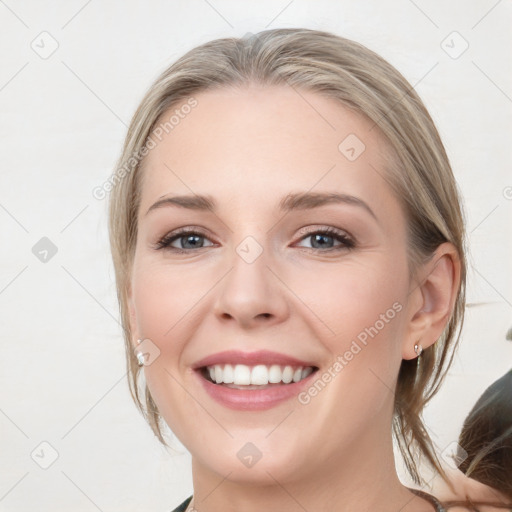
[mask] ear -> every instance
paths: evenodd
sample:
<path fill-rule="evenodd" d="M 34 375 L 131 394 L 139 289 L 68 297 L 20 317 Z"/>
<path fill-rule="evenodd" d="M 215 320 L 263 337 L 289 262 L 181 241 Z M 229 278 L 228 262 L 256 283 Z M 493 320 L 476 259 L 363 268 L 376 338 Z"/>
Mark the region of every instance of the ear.
<path fill-rule="evenodd" d="M 409 295 L 407 311 L 408 317 L 402 352 L 402 359 L 412 359 L 417 357 L 414 347 L 417 342 L 424 350 L 435 343 L 442 334 L 451 316 L 460 284 L 461 272 L 460 259 L 456 248 L 451 242 L 445 242 L 438 247 L 431 258 L 417 271 L 418 279 L 417 284 L 412 283 L 413 288 Z"/>

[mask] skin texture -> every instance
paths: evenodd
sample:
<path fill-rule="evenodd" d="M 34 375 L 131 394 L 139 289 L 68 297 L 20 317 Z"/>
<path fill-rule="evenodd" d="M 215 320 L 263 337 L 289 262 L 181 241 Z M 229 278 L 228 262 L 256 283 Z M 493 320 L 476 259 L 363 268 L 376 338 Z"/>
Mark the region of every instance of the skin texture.
<path fill-rule="evenodd" d="M 419 282 L 409 280 L 406 251 L 406 219 L 386 180 L 382 160 L 385 143 L 372 123 L 335 102 L 311 92 L 297 92 L 286 86 L 267 88 L 252 86 L 241 89 L 224 89 L 195 95 L 199 105 L 152 150 L 145 162 L 137 241 L 130 291 L 130 309 L 134 340 L 148 338 L 160 349 L 160 356 L 144 369 L 146 381 L 164 419 L 192 455 L 195 508 L 201 512 L 275 510 L 285 511 L 326 510 L 432 511 L 432 506 L 403 487 L 396 476 L 391 441 L 391 422 L 395 384 L 401 360 L 415 358 L 414 345 L 419 339 L 424 349 L 437 340 L 449 318 L 459 277 L 454 246 L 444 243 L 419 273 Z M 247 351 L 269 349 L 310 361 L 324 371 L 349 349 L 358 334 L 378 320 L 397 301 L 403 309 L 377 333 L 307 406 L 293 398 L 271 409 L 257 412 L 231 410 L 211 400 L 190 365 L 206 356 L 228 349 Z M 360 206 L 336 204 L 282 214 L 276 206 L 287 194 L 307 191 L 348 193 L 365 201 L 377 219 Z M 160 238 L 187 225 L 201 229 L 203 247 L 187 249 L 186 255 L 154 247 Z M 165 195 L 210 194 L 218 204 L 218 211 L 194 211 L 172 206 L 157 208 L 146 214 L 150 206 Z M 356 246 L 350 250 L 334 237 L 317 246 L 311 234 L 330 226 L 354 238 Z M 356 134 L 367 148 L 355 161 L 349 161 L 337 146 L 350 134 Z M 257 241 L 263 252 L 249 265 L 235 249 L 249 235 Z M 247 469 L 236 455 L 247 442 L 253 443 L 263 455 L 255 465 Z M 174 248 L 187 248 L 187 237 L 173 241 Z"/>

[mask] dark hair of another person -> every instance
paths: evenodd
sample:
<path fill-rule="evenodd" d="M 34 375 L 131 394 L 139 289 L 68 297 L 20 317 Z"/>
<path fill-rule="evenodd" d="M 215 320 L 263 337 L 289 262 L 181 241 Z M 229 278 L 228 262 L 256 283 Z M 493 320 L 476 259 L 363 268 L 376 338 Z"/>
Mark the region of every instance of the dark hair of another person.
<path fill-rule="evenodd" d="M 459 468 L 466 476 L 490 487 L 495 489 L 509 500 L 508 504 L 495 502 L 477 503 L 481 505 L 489 505 L 512 509 L 512 369 L 489 386 L 477 401 L 465 420 L 458 441 L 460 448 L 458 456 L 462 461 Z"/>

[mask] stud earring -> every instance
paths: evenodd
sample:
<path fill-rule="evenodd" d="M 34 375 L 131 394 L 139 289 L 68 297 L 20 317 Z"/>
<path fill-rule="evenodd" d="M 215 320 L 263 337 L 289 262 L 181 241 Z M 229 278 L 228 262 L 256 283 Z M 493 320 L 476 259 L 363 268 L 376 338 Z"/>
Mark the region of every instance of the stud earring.
<path fill-rule="evenodd" d="M 144 365 L 144 355 L 142 352 L 138 351 L 135 351 L 138 363 L 138 366 L 141 367 Z M 137 344 L 140 344 L 142 341 L 143 340 L 139 339 L 137 340 Z"/>
<path fill-rule="evenodd" d="M 421 360 L 421 356 L 423 351 L 423 349 L 421 345 L 418 339 L 418 341 L 414 346 L 414 350 L 417 355 L 417 373 L 419 370 Z"/>

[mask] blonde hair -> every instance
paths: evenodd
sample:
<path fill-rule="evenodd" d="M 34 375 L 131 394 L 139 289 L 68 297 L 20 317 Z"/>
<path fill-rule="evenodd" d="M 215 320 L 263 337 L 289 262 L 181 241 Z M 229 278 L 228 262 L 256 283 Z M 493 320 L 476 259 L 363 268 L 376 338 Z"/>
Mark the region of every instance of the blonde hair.
<path fill-rule="evenodd" d="M 137 216 L 140 201 L 142 166 L 152 132 L 169 109 L 206 90 L 255 84 L 266 86 L 286 84 L 294 88 L 315 92 L 333 99 L 370 119 L 387 140 L 391 158 L 385 175 L 405 210 L 408 226 L 408 251 L 410 273 L 429 258 L 442 242 L 452 242 L 458 251 L 461 267 L 461 280 L 452 314 L 440 339 L 422 353 L 419 371 L 415 360 L 403 360 L 399 371 L 394 410 L 393 431 L 411 477 L 417 484 L 422 482 L 415 457 L 421 454 L 444 476 L 434 445 L 423 424 L 421 416 L 424 407 L 438 390 L 452 361 L 464 319 L 466 269 L 464 220 L 459 194 L 445 149 L 432 119 L 414 89 L 395 68 L 377 54 L 360 44 L 328 32 L 301 28 L 265 30 L 250 37 L 216 39 L 190 50 L 161 74 L 147 92 L 132 118 L 117 167 L 113 174 L 109 208 L 109 232 L 125 345 L 131 395 L 157 437 L 165 445 L 160 423 L 161 416 L 146 386 L 144 407 L 138 385 L 139 369 L 133 350 L 127 303 L 127 293 L 137 237 Z"/>

